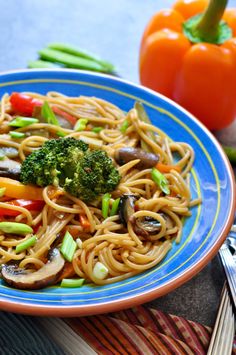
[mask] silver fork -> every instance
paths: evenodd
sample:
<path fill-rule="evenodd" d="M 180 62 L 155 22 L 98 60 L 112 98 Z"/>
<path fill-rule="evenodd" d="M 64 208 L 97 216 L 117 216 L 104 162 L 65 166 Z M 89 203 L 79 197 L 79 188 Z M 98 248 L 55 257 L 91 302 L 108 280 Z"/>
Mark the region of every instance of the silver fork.
<path fill-rule="evenodd" d="M 236 227 L 235 223 L 232 227 L 228 237 L 227 237 L 226 241 L 222 246 L 219 251 L 219 253 L 226 275 L 229 285 L 235 308 L 236 306 L 236 264 L 234 258 L 229 249 L 230 245 L 236 253 L 235 245 L 234 247 L 234 243 L 236 240 L 236 235 L 233 234 L 236 232 Z"/>
<path fill-rule="evenodd" d="M 230 355 L 232 352 L 233 343 L 235 331 L 235 320 L 231 302 L 229 294 L 226 283 L 225 282 L 223 289 L 219 308 L 211 339 L 207 354 L 208 355 Z"/>

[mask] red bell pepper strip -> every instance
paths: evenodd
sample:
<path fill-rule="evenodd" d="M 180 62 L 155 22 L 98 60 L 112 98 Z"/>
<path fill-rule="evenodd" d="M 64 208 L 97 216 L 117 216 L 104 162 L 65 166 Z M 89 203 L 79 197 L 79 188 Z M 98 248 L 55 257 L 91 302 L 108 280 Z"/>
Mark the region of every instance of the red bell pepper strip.
<path fill-rule="evenodd" d="M 44 201 L 37 200 L 33 200 L 16 199 L 5 203 L 8 205 L 23 207 L 30 211 L 40 211 L 43 207 L 45 203 L 44 202 Z M 13 210 L 6 208 L 0 208 L 0 216 L 16 216 L 20 214 L 20 212 L 15 210 Z"/>
<path fill-rule="evenodd" d="M 56 106 L 53 106 L 52 108 L 53 112 L 59 116 L 63 117 L 64 118 L 72 124 L 73 127 L 77 121 L 77 118 L 62 110 Z"/>
<path fill-rule="evenodd" d="M 13 109 L 16 113 L 27 116 L 32 116 L 33 114 L 34 108 L 37 106 L 42 106 L 42 102 L 37 99 L 31 97 L 27 95 L 21 93 L 13 92 L 10 97 L 10 102 Z"/>

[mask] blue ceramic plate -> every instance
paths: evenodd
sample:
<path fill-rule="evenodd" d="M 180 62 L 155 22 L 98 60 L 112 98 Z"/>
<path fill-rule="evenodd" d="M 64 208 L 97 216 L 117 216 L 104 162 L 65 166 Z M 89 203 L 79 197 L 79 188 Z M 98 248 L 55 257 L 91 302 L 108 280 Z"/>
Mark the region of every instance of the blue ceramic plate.
<path fill-rule="evenodd" d="M 143 273 L 124 281 L 105 286 L 84 286 L 80 288 L 72 289 L 53 287 L 37 291 L 22 291 L 8 287 L 2 282 L 0 286 L 0 306 L 4 310 L 40 315 L 73 316 L 107 312 L 129 307 L 146 302 L 166 294 L 188 280 L 200 271 L 212 258 L 217 252 L 226 237 L 231 225 L 234 215 L 235 193 L 234 178 L 228 161 L 219 145 L 207 129 L 186 111 L 176 104 L 164 97 L 142 87 L 109 76 L 71 70 L 32 70 L 5 73 L 0 76 L 0 97 L 6 92 L 19 91 L 32 91 L 44 94 L 49 91 L 58 91 L 70 96 L 86 95 L 99 97 L 109 101 L 126 111 L 132 108 L 136 100 L 142 101 L 153 123 L 167 133 L 171 139 L 188 143 L 193 147 L 196 155 L 192 172 L 191 187 L 193 197 L 202 197 L 202 204 L 192 209 L 192 216 L 186 220 L 180 245 L 175 244 L 161 264 Z"/>

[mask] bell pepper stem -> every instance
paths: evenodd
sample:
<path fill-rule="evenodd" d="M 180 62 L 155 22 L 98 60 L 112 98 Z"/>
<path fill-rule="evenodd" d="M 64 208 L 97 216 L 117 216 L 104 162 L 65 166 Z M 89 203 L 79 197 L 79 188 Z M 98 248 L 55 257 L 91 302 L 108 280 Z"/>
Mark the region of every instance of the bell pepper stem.
<path fill-rule="evenodd" d="M 228 0 L 210 0 L 209 4 L 206 10 L 200 18 L 198 22 L 195 26 L 195 30 L 201 38 L 202 37 L 207 37 L 213 41 L 218 36 L 219 30 L 219 24 L 223 16 L 226 7 L 228 2 Z"/>

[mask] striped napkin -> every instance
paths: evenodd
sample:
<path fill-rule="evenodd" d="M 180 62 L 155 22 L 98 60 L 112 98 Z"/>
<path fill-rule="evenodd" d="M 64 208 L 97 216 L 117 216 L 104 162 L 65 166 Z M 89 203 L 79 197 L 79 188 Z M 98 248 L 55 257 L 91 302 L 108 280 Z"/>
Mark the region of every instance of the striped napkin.
<path fill-rule="evenodd" d="M 96 354 L 113 355 L 151 355 L 155 354 L 160 355 L 178 354 L 199 355 L 206 354 L 211 337 L 212 329 L 195 322 L 187 320 L 181 317 L 167 314 L 155 309 L 148 308 L 144 306 L 141 306 L 111 314 L 86 317 L 65 319 L 47 318 L 41 318 L 40 323 L 42 328 L 61 348 L 67 354 L 73 355 L 77 354 L 84 355 Z"/>

